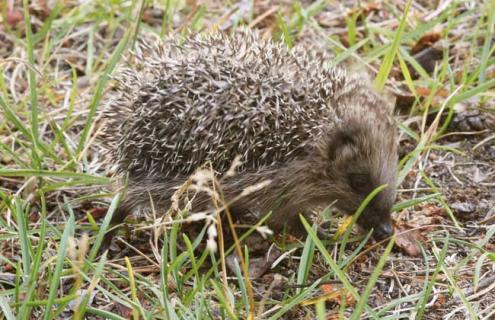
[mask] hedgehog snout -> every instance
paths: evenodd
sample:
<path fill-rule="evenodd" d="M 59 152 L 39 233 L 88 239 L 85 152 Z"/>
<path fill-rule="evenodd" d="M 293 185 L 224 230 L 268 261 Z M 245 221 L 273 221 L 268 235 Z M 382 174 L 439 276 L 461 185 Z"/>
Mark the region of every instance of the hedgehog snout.
<path fill-rule="evenodd" d="M 387 238 L 393 235 L 394 231 L 390 210 L 376 210 L 373 208 L 367 208 L 362 214 L 358 221 L 359 225 L 366 230 L 370 230 L 373 229 L 373 237 L 377 240 L 382 240 Z"/>
<path fill-rule="evenodd" d="M 388 219 L 381 222 L 375 227 L 374 228 L 373 237 L 377 240 L 382 240 L 388 238 L 394 234 L 394 227 L 393 227 L 391 219 Z"/>

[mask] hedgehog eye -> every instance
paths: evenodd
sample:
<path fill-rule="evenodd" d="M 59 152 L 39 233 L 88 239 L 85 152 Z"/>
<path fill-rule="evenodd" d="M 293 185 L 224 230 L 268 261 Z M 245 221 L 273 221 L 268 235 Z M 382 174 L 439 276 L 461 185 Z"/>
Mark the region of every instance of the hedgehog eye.
<path fill-rule="evenodd" d="M 353 189 L 359 192 L 365 192 L 370 189 L 370 186 L 371 180 L 368 174 L 364 173 L 350 173 L 348 176 L 349 184 Z"/>

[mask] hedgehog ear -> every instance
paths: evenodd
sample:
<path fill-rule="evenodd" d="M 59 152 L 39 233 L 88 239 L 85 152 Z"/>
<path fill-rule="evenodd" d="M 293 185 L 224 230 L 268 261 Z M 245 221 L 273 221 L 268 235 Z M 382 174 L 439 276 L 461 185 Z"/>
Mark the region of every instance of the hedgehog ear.
<path fill-rule="evenodd" d="M 334 160 L 340 156 L 344 156 L 352 152 L 353 148 L 352 148 L 356 143 L 355 138 L 356 140 L 356 132 L 349 128 L 340 128 L 329 137 L 326 153 L 329 159 L 330 160 Z"/>

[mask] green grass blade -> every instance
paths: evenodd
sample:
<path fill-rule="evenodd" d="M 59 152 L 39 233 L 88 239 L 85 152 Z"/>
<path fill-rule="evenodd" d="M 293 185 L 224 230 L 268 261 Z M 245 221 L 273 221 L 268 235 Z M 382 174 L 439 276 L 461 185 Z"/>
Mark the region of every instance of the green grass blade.
<path fill-rule="evenodd" d="M 288 300 L 284 301 L 284 306 L 283 304 L 282 308 L 269 318 L 269 320 L 274 320 L 282 318 L 283 315 L 294 308 L 295 306 L 299 304 L 313 291 L 320 283 L 319 279 L 310 286 L 306 288 L 298 294 L 294 296 L 289 298 Z"/>
<path fill-rule="evenodd" d="M 238 285 L 241 293 L 241 298 L 243 306 L 244 304 L 245 310 L 245 314 L 248 315 L 250 314 L 250 310 L 249 299 L 246 286 L 242 272 L 241 267 L 237 259 L 235 259 L 235 265 L 234 272 L 236 276 Z"/>
<path fill-rule="evenodd" d="M 287 46 L 288 48 L 292 48 L 293 46 L 293 42 L 292 37 L 285 23 L 281 14 L 279 12 L 277 15 L 277 24 L 280 29 L 282 33 L 282 38 L 284 42 Z"/>
<path fill-rule="evenodd" d="M 224 291 L 225 291 L 229 288 L 224 288 L 222 289 L 220 285 L 215 281 L 212 279 L 209 280 L 212 285 L 216 294 L 216 297 L 218 300 L 223 309 L 228 313 L 229 319 L 238 319 L 238 318 L 234 313 L 231 307 L 230 302 L 226 296 L 224 295 Z"/>
<path fill-rule="evenodd" d="M 4 297 L 0 297 L 0 311 L 1 309 L 6 320 L 15 320 L 14 314 L 12 310 Z"/>
<path fill-rule="evenodd" d="M 427 302 L 431 294 L 433 286 L 436 280 L 442 265 L 444 264 L 444 259 L 445 259 L 449 243 L 448 237 L 447 238 L 441 251 L 437 259 L 437 265 L 432 275 L 431 279 L 426 278 L 427 285 L 425 289 L 421 300 L 416 309 L 417 313 L 416 318 L 418 320 L 422 319 L 425 312 Z"/>
<path fill-rule="evenodd" d="M 355 299 L 359 301 L 360 297 L 356 290 L 350 282 L 346 275 L 338 266 L 330 254 L 325 247 L 325 246 L 318 237 L 316 233 L 301 214 L 300 218 L 306 230 L 318 249 L 325 259 L 325 260 L 335 275 L 343 284 L 345 289 L 348 290 Z"/>
<path fill-rule="evenodd" d="M 46 170 L 22 169 L 0 169 L 0 176 L 9 177 L 42 177 L 65 178 L 71 178 L 80 179 L 82 182 L 90 184 L 106 184 L 110 182 L 110 179 L 105 177 L 99 176 L 93 176 L 88 174 L 72 172 L 61 172 Z"/>
<path fill-rule="evenodd" d="M 7 102 L 1 94 L 0 97 L 0 105 L 5 113 L 5 117 L 11 122 L 12 122 L 17 129 L 22 132 L 22 134 L 30 140 L 32 140 L 32 135 L 27 127 L 23 124 L 22 120 L 18 117 L 17 116 L 13 109 L 9 106 Z"/>
<path fill-rule="evenodd" d="M 327 319 L 326 316 L 325 301 L 323 300 L 319 300 L 316 304 L 315 306 L 317 318 L 319 320 L 325 320 Z"/>
<path fill-rule="evenodd" d="M 342 282 L 343 286 L 352 296 L 356 301 L 360 301 L 361 298 L 358 292 L 350 282 L 346 275 L 336 263 L 330 253 L 326 250 L 325 246 L 318 237 L 316 233 L 302 215 L 300 215 L 300 218 L 304 227 L 320 252 L 323 256 L 326 262 L 330 267 L 335 276 Z M 372 316 L 376 318 L 375 312 L 367 305 L 365 307 Z"/>
<path fill-rule="evenodd" d="M 450 271 L 445 264 L 441 264 L 441 268 L 443 272 L 446 276 L 451 286 L 454 290 L 454 291 L 458 296 L 466 308 L 470 316 L 470 319 L 476 320 L 479 319 L 479 318 L 476 312 L 470 302 L 468 301 L 466 296 L 462 289 L 459 287 L 457 281 L 451 273 Z"/>
<path fill-rule="evenodd" d="M 29 240 L 27 220 L 24 209 L 22 207 L 21 201 L 17 196 L 15 199 L 15 213 L 14 215 L 18 226 L 19 238 L 21 246 L 22 263 L 23 267 L 23 273 L 24 277 L 28 277 L 31 271 L 31 244 Z"/>
<path fill-rule="evenodd" d="M 40 268 L 41 262 L 45 248 L 46 234 L 46 203 L 44 195 L 40 193 L 41 203 L 41 216 L 40 218 L 41 224 L 39 232 L 39 240 L 37 244 L 35 254 L 27 281 L 27 290 L 18 315 L 20 319 L 28 319 L 30 315 L 31 311 L 31 306 L 28 304 L 33 300 L 33 296 L 35 296 L 36 290 L 38 286 L 38 278 L 40 274 Z"/>
<path fill-rule="evenodd" d="M 78 308 L 75 312 L 74 319 L 84 319 L 84 316 L 87 310 L 88 301 L 89 301 L 91 294 L 103 273 L 104 267 L 106 263 L 107 259 L 107 252 L 102 254 L 100 261 L 99 261 L 92 279 L 90 282 L 89 290 L 87 290 L 85 294 L 82 298 Z"/>
<path fill-rule="evenodd" d="M 454 214 L 447 203 L 443 196 L 439 195 L 438 199 L 446 211 L 449 216 L 456 227 L 460 230 L 462 229 Z M 423 179 L 430 188 L 436 193 L 441 193 L 438 188 L 434 183 L 426 174 L 423 170 L 421 172 Z"/>
<path fill-rule="evenodd" d="M 412 207 L 421 203 L 440 197 L 443 194 L 438 192 L 432 194 L 420 197 L 413 199 L 406 200 L 394 205 L 392 208 L 392 212 L 397 212 L 407 208 Z"/>
<path fill-rule="evenodd" d="M 386 185 L 381 185 L 375 189 L 369 194 L 367 196 L 362 202 L 356 211 L 352 216 L 352 219 L 345 232 L 340 243 L 339 257 L 338 261 L 341 261 L 344 256 L 344 251 L 346 247 L 349 237 L 353 227 L 362 213 L 366 208 L 371 201 L 382 191 L 388 186 Z"/>
<path fill-rule="evenodd" d="M 63 7 L 63 5 L 60 1 L 56 1 L 54 6 L 49 15 L 44 21 L 42 26 L 40 30 L 34 35 L 33 40 L 33 45 L 35 45 L 39 42 L 44 39 L 51 29 L 52 28 L 52 24 L 54 20 L 58 15 L 61 11 Z"/>
<path fill-rule="evenodd" d="M 94 117 L 101 98 L 102 96 L 105 85 L 107 82 L 111 73 L 114 69 L 121 58 L 123 52 L 126 47 L 130 37 L 130 31 L 128 31 L 121 40 L 112 55 L 107 66 L 100 77 L 91 101 L 89 107 L 89 112 L 87 116 L 87 120 L 85 124 L 84 128 L 81 134 L 80 140 L 76 149 L 76 157 L 78 157 L 84 148 L 88 138 L 89 133 L 94 121 Z"/>
<path fill-rule="evenodd" d="M 60 245 L 58 250 L 58 254 L 54 270 L 52 274 L 52 280 L 50 286 L 47 304 L 46 306 L 44 319 L 47 320 L 51 319 L 51 308 L 54 303 L 56 297 L 61 275 L 64 262 L 66 255 L 67 248 L 69 237 L 72 237 L 74 233 L 74 227 L 75 219 L 73 214 L 70 214 L 70 216 L 66 223 L 62 237 L 60 240 Z"/>
<path fill-rule="evenodd" d="M 383 90 L 385 83 L 392 68 L 393 62 L 399 48 L 400 44 L 401 37 L 405 28 L 408 15 L 412 0 L 408 0 L 405 6 L 404 12 L 398 28 L 396 32 L 391 45 L 381 65 L 378 73 L 374 83 L 375 87 L 379 90 Z"/>
<path fill-rule="evenodd" d="M 309 235 L 306 239 L 301 257 L 299 264 L 298 272 L 297 273 L 296 284 L 300 285 L 305 283 L 307 280 L 314 256 L 314 252 L 315 246 L 313 241 Z M 302 289 L 298 288 L 295 293 L 299 293 Z"/>
<path fill-rule="evenodd" d="M 353 260 L 361 251 L 368 242 L 368 241 L 372 235 L 372 230 L 370 230 L 356 248 L 356 249 L 341 262 L 339 263 L 339 267 L 345 270 L 349 267 L 349 266 Z"/>
<path fill-rule="evenodd" d="M 484 82 L 481 84 L 471 89 L 462 92 L 452 97 L 451 103 L 454 104 L 459 103 L 470 98 L 483 93 L 487 92 L 495 87 L 495 78 Z"/>
<path fill-rule="evenodd" d="M 89 313 L 97 316 L 102 319 L 117 320 L 127 320 L 127 319 L 113 313 L 112 312 L 100 309 L 98 309 L 91 307 L 87 307 L 86 309 L 87 313 Z"/>
<path fill-rule="evenodd" d="M 395 242 L 395 237 L 391 237 L 387 246 L 379 261 L 374 270 L 360 299 L 358 300 L 356 308 L 351 316 L 350 320 L 355 320 L 359 319 L 364 309 L 367 304 L 368 299 L 375 284 L 383 268 L 392 249 Z"/>
<path fill-rule="evenodd" d="M 39 132 L 38 115 L 38 103 L 36 81 L 36 75 L 33 69 L 36 65 L 34 60 L 33 47 L 33 42 L 31 25 L 29 9 L 29 5 L 27 0 L 23 0 L 24 17 L 26 38 L 27 51 L 28 61 L 32 67 L 28 69 L 28 80 L 30 92 L 31 114 L 30 120 L 31 122 L 31 130 L 33 145 L 32 153 L 33 167 L 39 169 L 41 166 L 41 159 L 39 158 L 38 147 Z"/>
<path fill-rule="evenodd" d="M 495 18 L 495 1 L 486 1 L 486 5 L 487 7 L 485 12 L 487 13 L 487 25 L 483 49 L 482 48 L 481 60 L 479 66 L 480 73 L 479 74 L 479 83 L 485 82 L 486 78 L 484 70 L 487 70 L 488 62 L 493 52 L 492 44 L 494 32 Z"/>
<path fill-rule="evenodd" d="M 122 195 L 123 194 L 119 193 L 113 198 L 99 231 L 96 237 L 92 247 L 88 256 L 88 261 L 93 262 L 96 257 L 106 232 L 110 224 L 111 219 L 120 202 Z"/>

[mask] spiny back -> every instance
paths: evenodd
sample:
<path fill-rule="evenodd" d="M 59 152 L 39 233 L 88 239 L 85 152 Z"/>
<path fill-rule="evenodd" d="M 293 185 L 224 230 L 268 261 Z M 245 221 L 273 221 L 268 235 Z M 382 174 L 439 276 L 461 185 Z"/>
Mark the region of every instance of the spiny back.
<path fill-rule="evenodd" d="M 213 35 L 189 37 L 182 42 L 173 37 L 154 43 L 139 43 L 135 51 L 127 59 L 126 65 L 121 67 L 104 112 L 105 125 L 102 139 L 107 150 L 110 162 L 117 164 L 118 171 L 128 173 L 133 177 L 164 175 L 169 176 L 188 175 L 207 161 L 211 161 L 215 170 L 222 171 L 228 169 L 236 155 L 241 155 L 243 163 L 241 170 L 257 170 L 262 167 L 279 166 L 304 153 L 305 147 L 319 139 L 329 127 L 338 125 L 346 113 L 355 111 L 338 110 L 334 102 L 342 92 L 354 94 L 351 89 L 356 87 L 356 79 L 347 76 L 341 68 L 327 68 L 325 58 L 319 53 L 305 51 L 301 49 L 289 50 L 282 44 L 263 40 L 254 32 L 244 30 L 231 36 L 218 33 Z"/>

